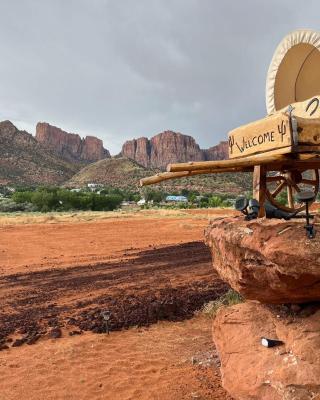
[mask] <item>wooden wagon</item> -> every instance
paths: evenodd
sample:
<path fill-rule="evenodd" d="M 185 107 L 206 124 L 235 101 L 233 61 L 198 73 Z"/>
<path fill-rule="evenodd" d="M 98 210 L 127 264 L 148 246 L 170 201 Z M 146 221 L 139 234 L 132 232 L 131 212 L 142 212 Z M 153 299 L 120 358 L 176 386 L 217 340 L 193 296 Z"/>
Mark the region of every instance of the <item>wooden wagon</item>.
<path fill-rule="evenodd" d="M 260 205 L 260 218 L 265 215 L 264 205 L 267 200 L 279 209 L 289 212 L 303 210 L 304 206 L 296 201 L 296 193 L 303 190 L 313 191 L 316 197 L 319 189 L 320 146 L 320 33 L 312 31 L 296 31 L 285 37 L 278 47 L 271 62 L 267 78 L 267 88 L 266 95 L 268 116 L 262 119 L 240 127 L 230 132 L 228 136 L 229 150 L 229 159 L 220 161 L 189 162 L 167 165 L 167 171 L 141 180 L 141 185 L 155 184 L 165 180 L 202 174 L 233 172 L 253 172 L 253 195 Z M 286 191 L 287 205 L 283 205 L 279 198 Z"/>

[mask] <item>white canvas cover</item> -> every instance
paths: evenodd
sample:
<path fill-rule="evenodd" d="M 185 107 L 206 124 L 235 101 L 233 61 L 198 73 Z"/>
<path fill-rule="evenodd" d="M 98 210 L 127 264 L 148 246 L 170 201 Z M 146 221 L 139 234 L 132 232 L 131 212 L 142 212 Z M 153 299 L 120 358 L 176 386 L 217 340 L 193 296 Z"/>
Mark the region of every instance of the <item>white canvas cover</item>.
<path fill-rule="evenodd" d="M 297 30 L 287 35 L 279 44 L 274 54 L 268 71 L 266 85 L 266 105 L 268 114 L 272 113 L 285 107 L 290 104 L 308 99 L 314 96 L 320 95 L 320 32 L 309 30 Z"/>

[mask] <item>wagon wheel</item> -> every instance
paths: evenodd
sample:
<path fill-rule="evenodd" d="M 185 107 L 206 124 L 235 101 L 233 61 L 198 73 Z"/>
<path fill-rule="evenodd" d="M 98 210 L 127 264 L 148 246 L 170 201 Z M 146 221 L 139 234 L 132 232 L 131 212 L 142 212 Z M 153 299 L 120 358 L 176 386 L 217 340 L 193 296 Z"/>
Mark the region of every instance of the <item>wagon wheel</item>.
<path fill-rule="evenodd" d="M 313 170 L 289 170 L 270 173 L 270 175 L 266 177 L 266 197 L 271 204 L 279 209 L 287 212 L 302 211 L 306 206 L 296 202 L 295 198 L 297 192 L 308 190 L 308 191 L 312 191 L 317 195 L 319 188 L 319 173 L 317 168 Z M 287 200 L 288 206 L 281 204 L 277 198 L 285 190 L 287 194 Z"/>

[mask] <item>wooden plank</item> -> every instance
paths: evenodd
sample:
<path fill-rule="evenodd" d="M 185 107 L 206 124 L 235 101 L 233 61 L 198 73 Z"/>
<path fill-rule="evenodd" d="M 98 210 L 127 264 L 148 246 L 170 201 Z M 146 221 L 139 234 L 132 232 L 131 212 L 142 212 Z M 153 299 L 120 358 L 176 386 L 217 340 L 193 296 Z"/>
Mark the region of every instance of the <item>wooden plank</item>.
<path fill-rule="evenodd" d="M 320 162 L 314 162 L 298 161 L 294 161 L 291 163 L 275 163 L 268 165 L 265 166 L 266 170 L 269 171 L 276 171 L 293 170 L 295 169 L 301 171 L 309 169 L 320 169 Z"/>
<path fill-rule="evenodd" d="M 184 172 L 171 172 L 159 173 L 150 177 L 142 178 L 140 181 L 140 186 L 144 186 L 154 184 L 156 184 L 165 180 L 179 178 L 187 176 L 190 173 L 182 171 Z"/>
<path fill-rule="evenodd" d="M 166 167 L 168 172 L 191 171 L 207 169 L 222 169 L 227 168 L 248 167 L 257 165 L 261 165 L 276 162 L 280 162 L 290 159 L 287 155 L 275 154 L 277 155 L 271 155 L 268 153 L 259 154 L 242 158 L 224 160 L 212 161 L 208 161 L 194 162 L 184 163 L 170 164 Z"/>
<path fill-rule="evenodd" d="M 292 148 L 292 152 L 295 153 L 304 153 L 311 152 L 320 154 L 320 146 L 314 145 L 300 145 L 296 146 L 293 146 Z"/>
<path fill-rule="evenodd" d="M 317 161 L 320 160 L 320 154 L 314 153 L 300 153 L 296 155 L 296 158 L 300 160 L 309 160 L 307 161 L 313 160 Z"/>
<path fill-rule="evenodd" d="M 185 177 L 189 177 L 202 174 L 224 173 L 233 172 L 251 172 L 253 169 L 253 167 L 240 167 L 238 168 L 228 168 L 215 170 L 213 169 L 202 170 L 192 171 L 170 172 L 159 173 L 153 176 L 141 179 L 140 182 L 140 186 L 144 186 L 159 183 L 163 181 L 171 179 L 175 179 Z"/>
<path fill-rule="evenodd" d="M 295 117 L 297 121 L 298 130 L 298 144 L 301 145 L 314 145 L 312 146 L 318 145 L 319 147 L 318 148 L 320 152 L 320 118 L 309 119 L 297 117 Z"/>
<path fill-rule="evenodd" d="M 287 193 L 288 205 L 290 208 L 294 208 L 294 202 L 293 191 L 292 186 L 288 185 L 287 188 Z"/>
<path fill-rule="evenodd" d="M 258 165 L 254 167 L 253 179 L 253 196 L 259 203 L 260 207 L 258 217 L 260 218 L 265 216 L 265 207 L 264 207 L 266 196 L 266 172 L 264 166 L 260 165 Z"/>
<path fill-rule="evenodd" d="M 282 113 L 277 113 L 262 119 L 240 127 L 231 131 L 228 135 L 229 151 L 229 158 L 245 157 L 249 155 L 257 154 L 263 152 L 268 152 L 273 155 L 272 151 L 287 147 L 292 145 L 292 139 L 290 119 L 289 115 Z"/>

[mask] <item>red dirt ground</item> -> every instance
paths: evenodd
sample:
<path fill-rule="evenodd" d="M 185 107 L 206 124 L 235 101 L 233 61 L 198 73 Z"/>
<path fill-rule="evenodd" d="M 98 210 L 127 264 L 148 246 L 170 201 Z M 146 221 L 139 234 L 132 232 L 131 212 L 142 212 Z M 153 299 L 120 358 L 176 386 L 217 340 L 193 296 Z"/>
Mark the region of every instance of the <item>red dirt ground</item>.
<path fill-rule="evenodd" d="M 199 218 L 195 212 L 183 217 L 146 217 L 70 223 L 18 225 L 8 225 L 0 227 L 0 252 L 2 259 L 0 266 L 0 351 L 1 396 L 6 399 L 169 399 L 230 399 L 221 387 L 215 352 L 211 339 L 211 321 L 202 317 L 192 317 L 195 310 L 223 293 L 227 288 L 213 272 L 209 250 L 202 243 L 203 230 L 207 223 L 207 218 Z M 111 314 L 107 325 L 103 317 L 105 310 Z M 164 320 L 180 322 L 155 322 Z M 110 336 L 105 333 L 110 328 Z"/>

